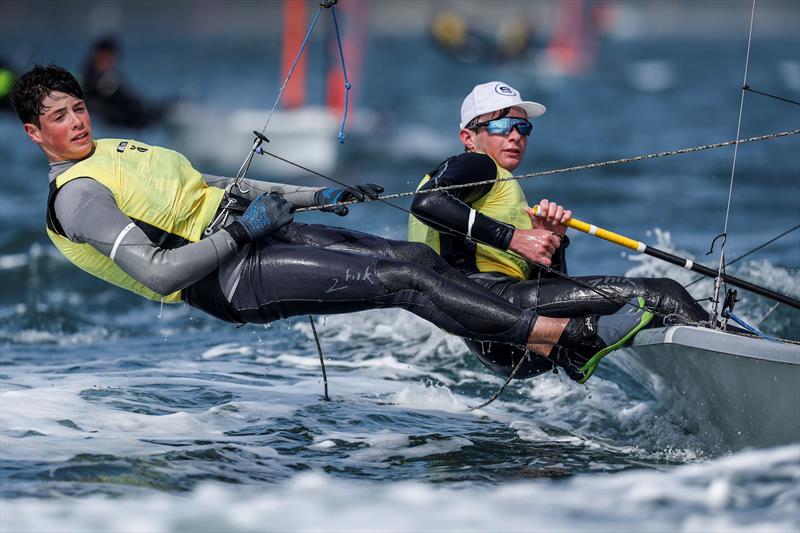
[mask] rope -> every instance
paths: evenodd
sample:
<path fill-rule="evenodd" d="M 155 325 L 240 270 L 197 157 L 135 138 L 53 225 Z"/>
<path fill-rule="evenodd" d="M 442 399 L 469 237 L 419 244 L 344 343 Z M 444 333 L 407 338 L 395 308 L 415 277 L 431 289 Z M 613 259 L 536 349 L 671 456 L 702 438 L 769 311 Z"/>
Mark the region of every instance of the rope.
<path fill-rule="evenodd" d="M 337 134 L 340 144 L 344 144 L 346 136 L 344 132 L 349 104 L 349 94 L 351 87 L 351 85 L 348 79 L 345 61 L 342 44 L 341 42 L 339 28 L 335 12 L 335 8 L 331 5 L 331 11 L 335 29 L 338 48 L 341 61 L 343 74 L 345 85 L 345 96 L 343 116 L 339 132 Z"/>
<path fill-rule="evenodd" d="M 506 178 L 498 178 L 466 184 L 459 184 L 439 187 L 417 191 L 412 191 L 379 196 L 375 200 L 382 201 L 414 196 L 418 194 L 425 194 L 461 188 L 492 184 L 497 182 L 527 179 L 623 164 L 644 160 L 696 152 L 725 147 L 736 144 L 743 144 L 775 139 L 800 134 L 800 129 L 762 135 L 739 140 L 734 140 L 642 155 L 566 167 L 513 176 Z M 374 201 L 366 198 L 363 202 L 353 200 L 336 204 L 298 208 L 296 212 L 310 211 L 340 205 L 346 205 Z M 264 151 L 264 153 L 296 167 L 307 171 L 326 179 L 333 179 L 269 152 Z"/>
<path fill-rule="evenodd" d="M 722 243 L 720 249 L 720 254 L 717 278 L 715 280 L 713 297 L 709 320 L 713 325 L 716 321 L 718 304 L 723 272 L 725 265 L 724 258 L 732 199 L 738 149 L 738 142 L 740 135 L 743 113 L 744 103 L 748 74 L 756 0 L 753 0 L 752 7 L 747 49 L 742 86 L 736 134 L 736 142 L 734 149 L 732 166 L 727 204 L 722 235 Z"/>
<path fill-rule="evenodd" d="M 240 181 L 245 178 L 252 162 L 253 157 L 261 145 L 263 140 L 267 140 L 264 134 L 268 126 L 280 100 L 286 88 L 303 53 L 315 26 L 323 7 L 321 6 L 314 16 L 305 36 L 297 55 L 277 96 L 269 113 L 266 121 L 260 132 L 253 131 L 256 136 L 253 144 L 235 177 L 234 184 L 242 194 L 249 192 L 242 190 L 240 185 Z"/>
<path fill-rule="evenodd" d="M 776 236 L 762 244 L 741 255 L 725 264 L 726 267 L 731 265 L 776 241 L 788 234 L 800 228 L 800 223 Z M 686 285 L 684 285 L 684 289 L 692 285 L 705 278 L 703 275 L 695 279 Z"/>
<path fill-rule="evenodd" d="M 502 394 L 521 367 L 523 363 L 530 358 L 530 353 L 528 349 L 515 366 L 511 373 L 501 387 L 486 401 L 476 406 L 468 407 L 466 412 L 471 412 L 486 407 L 497 399 Z"/>
<path fill-rule="evenodd" d="M 261 131 L 262 135 L 264 133 L 288 84 L 301 57 L 306 47 L 323 7 L 319 7 L 312 20 L 296 57 L 278 94 L 266 121 Z"/>
<path fill-rule="evenodd" d="M 781 341 L 764 333 L 755 327 L 752 326 L 745 321 L 731 310 L 723 310 L 723 317 L 727 318 L 732 320 L 749 332 L 758 337 L 772 342 L 780 343 Z"/>
<path fill-rule="evenodd" d="M 753 89 L 748 85 L 744 85 L 743 90 L 764 96 L 795 105 L 800 105 L 800 102 L 787 98 L 771 94 Z"/>
<path fill-rule="evenodd" d="M 319 356 L 320 360 L 323 379 L 324 391 L 323 399 L 326 401 L 330 401 L 330 398 L 328 394 L 328 384 L 325 364 L 322 350 L 320 341 L 317 332 L 313 318 L 311 315 L 307 315 L 309 320 Z"/>

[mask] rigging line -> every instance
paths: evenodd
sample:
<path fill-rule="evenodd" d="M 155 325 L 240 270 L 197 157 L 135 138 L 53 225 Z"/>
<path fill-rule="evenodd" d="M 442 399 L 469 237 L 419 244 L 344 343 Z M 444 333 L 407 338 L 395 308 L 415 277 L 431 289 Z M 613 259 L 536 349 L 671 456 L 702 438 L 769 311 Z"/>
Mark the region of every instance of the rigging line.
<path fill-rule="evenodd" d="M 792 100 L 787 98 L 774 95 L 764 92 L 753 89 L 748 85 L 744 85 L 743 90 L 775 99 L 785 102 L 797 105 L 800 105 L 800 102 Z"/>
<path fill-rule="evenodd" d="M 418 194 L 423 194 L 469 187 L 491 184 L 498 182 L 520 180 L 616 165 L 644 160 L 683 154 L 730 146 L 736 144 L 743 144 L 768 140 L 800 134 L 800 129 L 762 135 L 736 141 L 734 140 L 662 152 L 641 155 L 624 158 L 536 172 L 503 178 L 497 178 L 466 184 L 461 184 L 442 186 L 424 190 L 404 192 L 380 196 L 374 200 L 381 201 L 414 196 Z M 325 179 L 330 178 L 296 163 L 266 151 L 262 152 Z M 330 205 L 314 206 L 298 209 L 297 212 L 317 210 Z M 374 201 L 369 199 L 362 202 L 356 201 L 349 201 L 331 205 L 346 205 Z"/>
<path fill-rule="evenodd" d="M 524 355 L 521 358 L 505 381 L 497 391 L 486 401 L 476 406 L 467 407 L 467 412 L 470 412 L 484 408 L 496 400 L 502 394 L 519 370 L 524 362 L 530 358 L 530 351 L 526 350 Z"/>
<path fill-rule="evenodd" d="M 323 379 L 324 391 L 323 399 L 326 401 L 331 401 L 328 392 L 328 383 L 326 370 L 321 344 L 315 325 L 312 315 L 308 315 L 309 320 L 316 345 L 320 360 L 321 367 Z"/>
<path fill-rule="evenodd" d="M 312 20 L 296 57 L 278 94 L 266 121 L 261 131 L 262 135 L 265 132 L 281 98 L 307 45 L 314 28 L 321 13 L 324 7 L 321 5 L 315 14 Z"/>
<path fill-rule="evenodd" d="M 237 173 L 234 184 L 241 191 L 239 184 L 241 180 L 245 177 L 252 161 L 253 156 L 260 145 L 262 140 L 265 139 L 264 134 L 267 128 L 284 92 L 305 49 L 319 17 L 324 7 L 321 5 L 315 14 L 305 36 L 297 55 L 277 96 L 269 113 L 266 121 L 254 143 Z"/>
<path fill-rule="evenodd" d="M 340 36 L 339 27 L 336 16 L 334 6 L 331 4 L 331 12 L 335 29 L 338 48 L 341 61 L 343 74 L 345 85 L 344 108 L 340 130 L 337 135 L 340 144 L 344 144 L 346 136 L 345 131 L 345 126 L 349 104 L 349 94 L 351 87 L 351 85 L 348 79 L 343 49 Z"/>
<path fill-rule="evenodd" d="M 738 141 L 740 136 L 745 96 L 746 92 L 744 88 L 747 84 L 752 38 L 756 0 L 753 0 L 752 4 L 751 17 L 749 29 L 747 49 L 744 70 L 740 102 L 736 134 L 736 143 L 734 146 L 734 151 L 728 196 L 724 222 L 724 226 L 722 234 L 723 238 L 720 250 L 718 273 L 714 286 L 714 290 L 709 320 L 713 325 L 716 321 L 720 290 L 722 282 L 722 275 L 725 264 L 724 258 L 732 199 L 738 150 Z"/>
<path fill-rule="evenodd" d="M 344 206 L 352 204 L 369 202 L 374 201 L 379 201 L 388 206 L 402 211 L 406 213 L 411 214 L 409 210 L 386 201 L 385 196 L 379 196 L 377 195 L 373 198 L 368 196 L 361 200 L 353 200 L 300 208 L 293 211 L 296 213 L 308 211 L 313 211 L 336 206 Z M 357 189 L 336 179 L 326 175 L 265 150 L 260 149 L 258 153 L 270 156 L 288 164 L 334 183 L 349 190 L 357 191 Z"/>
<path fill-rule="evenodd" d="M 731 265 L 765 247 L 781 238 L 790 233 L 800 228 L 800 224 L 799 224 L 787 230 L 758 246 L 732 260 L 726 263 L 726 267 Z M 683 287 L 687 288 L 692 285 L 705 278 L 702 276 L 700 276 Z"/>

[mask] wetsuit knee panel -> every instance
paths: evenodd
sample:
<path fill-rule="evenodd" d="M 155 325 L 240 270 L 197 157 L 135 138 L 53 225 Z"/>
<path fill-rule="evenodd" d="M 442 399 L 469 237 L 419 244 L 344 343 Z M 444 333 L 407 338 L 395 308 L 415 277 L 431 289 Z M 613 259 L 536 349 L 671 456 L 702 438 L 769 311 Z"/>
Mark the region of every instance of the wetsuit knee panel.
<path fill-rule="evenodd" d="M 413 289 L 421 291 L 426 290 L 426 286 L 429 285 L 428 280 L 433 277 L 427 273 L 425 268 L 415 263 L 408 261 L 386 260 L 378 260 L 375 264 L 375 272 L 378 279 L 389 292 L 393 292 L 408 289 Z"/>
<path fill-rule="evenodd" d="M 392 247 L 397 259 L 401 261 L 409 261 L 421 264 L 430 267 L 439 263 L 442 259 L 435 251 L 426 244 L 413 242 L 401 241 L 392 241 Z"/>

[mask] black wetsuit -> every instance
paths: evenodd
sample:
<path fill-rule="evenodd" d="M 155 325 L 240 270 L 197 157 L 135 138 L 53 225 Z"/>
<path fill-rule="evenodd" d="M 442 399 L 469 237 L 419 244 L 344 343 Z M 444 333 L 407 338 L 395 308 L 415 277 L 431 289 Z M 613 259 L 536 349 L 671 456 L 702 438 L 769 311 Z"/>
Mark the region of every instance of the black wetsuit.
<path fill-rule="evenodd" d="M 266 323 L 291 316 L 346 313 L 385 307 L 402 307 L 458 336 L 487 341 L 524 345 L 535 321 L 534 313 L 511 304 L 487 291 L 452 268 L 427 246 L 403 241 L 394 241 L 342 228 L 291 223 L 272 236 L 252 244 L 243 261 L 238 284 L 229 302 L 223 294 L 217 272 L 210 273 L 207 277 L 183 290 L 186 302 L 219 318 L 234 323 Z"/>
<path fill-rule="evenodd" d="M 637 294 L 645 299 L 647 308 L 655 312 L 653 326 L 662 325 L 667 317 L 674 323 L 707 321 L 708 314 L 679 283 L 667 278 L 654 279 L 601 276 L 587 276 L 570 279 L 557 275 L 567 273 L 565 250 L 569 243 L 566 237 L 553 257 L 552 272 L 534 265 L 528 280 L 522 280 L 497 272 L 479 272 L 475 263 L 475 242 L 464 238 L 472 204 L 488 194 L 494 184 L 489 183 L 415 195 L 411 211 L 420 219 L 441 232 L 441 252 L 444 259 L 479 283 L 521 307 L 535 310 L 541 316 L 572 318 L 592 314 L 612 314 Z M 497 166 L 489 156 L 477 153 L 465 153 L 450 158 L 429 173 L 431 179 L 419 188 L 425 190 L 452 185 L 465 185 L 497 178 Z M 507 376 L 524 354 L 524 350 L 466 340 L 469 347 L 482 362 L 496 373 Z M 473 239 L 502 250 L 507 250 L 515 228 L 479 214 L 475 217 L 471 230 Z M 532 358 L 515 374 L 516 378 L 530 377 L 552 369 L 552 363 L 546 358 Z"/>

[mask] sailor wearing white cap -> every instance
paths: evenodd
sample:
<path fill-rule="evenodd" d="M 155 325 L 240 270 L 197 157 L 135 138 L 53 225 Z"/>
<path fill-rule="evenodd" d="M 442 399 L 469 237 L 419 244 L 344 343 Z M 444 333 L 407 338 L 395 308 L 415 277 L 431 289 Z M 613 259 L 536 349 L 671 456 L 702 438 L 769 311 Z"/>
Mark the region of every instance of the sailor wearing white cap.
<path fill-rule="evenodd" d="M 594 276 L 581 278 L 579 284 L 566 277 L 566 224 L 572 212 L 545 198 L 539 202 L 539 216 L 533 215 L 520 185 L 511 173 L 522 163 L 535 120 L 546 112 L 545 105 L 524 99 L 516 88 L 499 80 L 476 85 L 462 102 L 459 134 L 465 153 L 450 157 L 428 173 L 417 188 L 427 193 L 415 195 L 409 219 L 409 240 L 427 243 L 450 264 L 499 295 L 524 308 L 532 308 L 544 316 L 574 317 L 568 327 L 579 327 L 576 317 L 587 314 L 611 315 L 641 295 L 649 306 L 691 320 L 704 320 L 705 312 L 677 282 L 667 279 L 649 279 Z M 514 375 L 520 379 L 550 370 L 554 364 L 564 368 L 571 378 L 584 382 L 595 368 L 580 355 L 555 349 L 548 358 L 529 358 Z M 491 346 L 465 339 L 472 352 L 487 366 L 499 374 L 508 376 L 526 353 L 513 347 Z M 615 297 L 607 300 L 586 287 L 592 287 Z"/>

